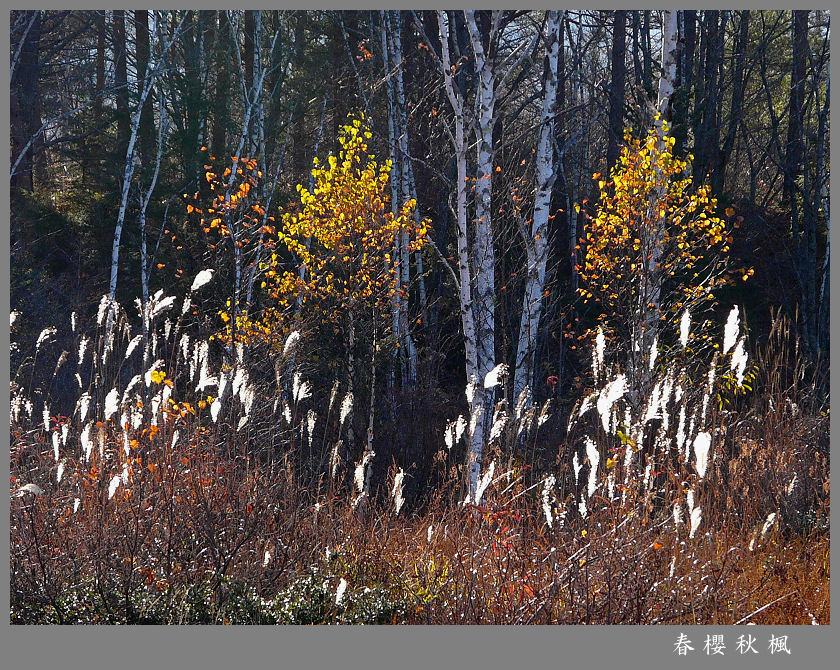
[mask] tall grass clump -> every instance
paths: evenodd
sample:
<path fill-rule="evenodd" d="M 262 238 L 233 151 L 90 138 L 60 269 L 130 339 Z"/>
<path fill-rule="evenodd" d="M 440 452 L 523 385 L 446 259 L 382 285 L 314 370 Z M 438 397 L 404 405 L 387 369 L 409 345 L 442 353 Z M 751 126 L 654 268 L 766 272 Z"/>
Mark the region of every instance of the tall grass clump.
<path fill-rule="evenodd" d="M 440 445 L 421 463 L 385 459 L 363 388 L 311 376 L 316 347 L 304 325 L 269 340 L 229 343 L 204 324 L 202 294 L 213 290 L 213 273 L 204 271 L 184 298 L 156 293 L 136 316 L 104 297 L 95 313 L 46 328 L 33 342 L 14 341 L 10 431 L 10 555 L 11 621 L 24 623 L 829 623 L 829 541 L 828 399 L 821 400 L 819 370 L 804 365 L 788 322 L 777 316 L 768 342 L 751 346 L 735 307 L 711 347 L 686 312 L 671 333 L 663 330 L 650 353 L 650 390 L 634 394 L 615 343 L 596 335 L 589 387 L 570 410 L 553 400 L 534 405 L 527 388 L 518 399 L 507 396 L 508 372 L 500 365 L 484 386 L 498 391 L 478 493 L 465 501 L 463 462 L 471 419 L 455 409 L 436 429 Z M 11 315 L 12 340 L 21 316 Z"/>

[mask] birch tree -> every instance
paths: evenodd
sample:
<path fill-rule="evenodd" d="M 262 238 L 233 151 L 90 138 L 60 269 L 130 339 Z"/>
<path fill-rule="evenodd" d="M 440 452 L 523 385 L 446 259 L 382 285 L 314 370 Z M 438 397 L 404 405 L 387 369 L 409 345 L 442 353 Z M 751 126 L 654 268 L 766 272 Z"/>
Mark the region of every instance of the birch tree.
<path fill-rule="evenodd" d="M 543 96 L 536 161 L 535 195 L 533 212 L 529 227 L 525 221 L 518 220 L 519 229 L 525 243 L 527 258 L 527 275 L 521 315 L 514 376 L 513 397 L 517 398 L 526 386 L 533 388 L 534 356 L 542 309 L 548 251 L 549 226 L 549 212 L 552 191 L 556 175 L 553 165 L 553 140 L 557 97 L 557 64 L 560 47 L 563 12 L 551 10 L 548 14 L 545 42 L 545 51 L 543 81 Z"/>
<path fill-rule="evenodd" d="M 151 91 L 166 59 L 168 51 L 179 34 L 184 21 L 183 16 L 170 40 L 164 44 L 161 54 L 155 63 L 150 59 L 143 81 L 143 86 L 136 109 L 131 119 L 130 130 L 124 166 L 120 205 L 116 223 L 111 256 L 111 266 L 109 286 L 109 306 L 106 332 L 110 333 L 113 322 L 116 290 L 118 277 L 120 245 L 126 213 L 129 195 L 137 163 L 135 155 L 135 149 L 143 106 Z M 160 41 L 160 25 L 162 21 L 158 21 L 156 33 Z"/>
<path fill-rule="evenodd" d="M 466 10 L 465 14 L 473 52 L 477 85 L 475 100 L 474 127 L 476 138 L 474 245 L 475 308 L 477 361 L 477 380 L 474 386 L 472 431 L 469 464 L 470 480 L 469 493 L 473 496 L 478 482 L 484 438 L 492 413 L 494 390 L 485 389 L 484 381 L 486 376 L 496 365 L 495 354 L 495 253 L 493 245 L 492 211 L 491 207 L 493 164 L 493 127 L 496 99 L 496 80 L 494 46 L 502 14 L 502 10 L 493 10 L 490 20 L 491 24 L 487 51 L 484 47 L 484 34 L 478 28 L 475 10 Z"/>
<path fill-rule="evenodd" d="M 667 221 L 658 206 L 663 194 L 662 189 L 653 189 L 648 207 L 647 224 L 643 227 L 641 245 L 647 252 L 647 260 L 639 279 L 641 284 L 630 347 L 630 376 L 634 386 L 633 391 L 643 396 L 651 378 L 649 366 L 651 350 L 659 331 L 661 298 L 663 246 Z M 658 99 L 654 121 L 661 152 L 665 147 L 668 115 L 675 85 L 677 46 L 677 11 L 665 10 L 663 14 L 661 71 L 658 90 Z M 657 174 L 657 180 L 662 176 Z"/>

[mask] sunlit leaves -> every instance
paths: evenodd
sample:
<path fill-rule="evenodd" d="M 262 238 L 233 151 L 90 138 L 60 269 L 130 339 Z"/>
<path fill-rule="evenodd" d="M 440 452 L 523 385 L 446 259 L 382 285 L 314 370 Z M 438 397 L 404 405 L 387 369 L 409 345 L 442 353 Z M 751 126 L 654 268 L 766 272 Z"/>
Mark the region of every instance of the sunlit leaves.
<path fill-rule="evenodd" d="M 363 303 L 382 313 L 389 309 L 391 298 L 397 290 L 397 274 L 391 252 L 399 235 L 408 235 L 410 252 L 424 245 L 428 229 L 428 220 L 416 226 L 413 218 L 416 202 L 410 199 L 396 216 L 392 212 L 387 193 L 391 169 L 390 160 L 380 165 L 368 151 L 367 141 L 371 136 L 361 116 L 343 127 L 339 140 L 342 148 L 338 156 L 330 156 L 325 163 L 314 160 L 312 189 L 298 184 L 299 206 L 283 213 L 276 240 L 298 260 L 298 268 L 283 271 L 275 254 L 265 273 L 265 287 L 278 304 L 287 304 L 293 297 L 314 309 L 320 309 L 327 320 L 336 320 L 349 308 Z M 297 269 L 302 266 L 306 271 L 301 274 Z"/>
<path fill-rule="evenodd" d="M 578 270 L 582 281 L 579 292 L 585 301 L 596 300 L 608 318 L 625 318 L 637 308 L 644 281 L 663 281 L 663 311 L 674 311 L 673 318 L 679 318 L 677 310 L 691 300 L 696 301 L 709 297 L 714 282 L 701 282 L 697 273 L 704 260 L 711 258 L 714 252 L 726 254 L 730 240 L 723 220 L 716 215 L 717 204 L 708 186 L 693 187 L 687 162 L 673 155 L 674 138 L 667 135 L 667 123 L 663 130 L 652 129 L 642 141 L 628 131 L 625 135 L 626 145 L 607 181 L 598 172 L 592 177 L 597 180 L 600 196 L 594 211 L 586 212 L 585 232 L 579 243 L 585 248 Z M 664 299 L 666 294 L 674 297 L 669 305 Z"/>

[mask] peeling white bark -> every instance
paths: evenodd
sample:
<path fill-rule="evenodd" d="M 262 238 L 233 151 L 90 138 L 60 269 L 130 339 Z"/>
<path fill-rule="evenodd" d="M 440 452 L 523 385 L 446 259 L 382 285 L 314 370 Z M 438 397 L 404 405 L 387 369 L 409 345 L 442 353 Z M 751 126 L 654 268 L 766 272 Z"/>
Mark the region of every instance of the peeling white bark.
<path fill-rule="evenodd" d="M 545 55 L 544 86 L 540 131 L 536 157 L 535 196 L 533 214 L 530 229 L 520 224 L 520 230 L 525 242 L 528 263 L 525 293 L 523 299 L 514 375 L 513 397 L 517 399 L 526 385 L 533 389 L 533 367 L 536 342 L 543 302 L 546 264 L 548 253 L 548 221 L 552 190 L 556 175 L 553 169 L 553 155 L 552 140 L 554 132 L 554 118 L 556 113 L 557 85 L 556 73 L 561 33 L 560 29 L 563 12 L 552 10 L 548 12 Z"/>

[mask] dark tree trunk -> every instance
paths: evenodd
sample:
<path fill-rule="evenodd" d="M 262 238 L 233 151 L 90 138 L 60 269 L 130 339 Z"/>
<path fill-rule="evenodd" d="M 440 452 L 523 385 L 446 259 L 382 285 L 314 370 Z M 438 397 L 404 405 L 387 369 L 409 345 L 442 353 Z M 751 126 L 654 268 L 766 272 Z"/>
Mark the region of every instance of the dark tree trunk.
<path fill-rule="evenodd" d="M 155 162 L 155 137 L 153 103 L 152 95 L 148 94 L 141 112 L 138 134 L 139 152 L 144 171 L 148 172 Z M 136 52 L 138 99 L 141 97 L 144 89 L 150 55 L 150 40 L 147 10 L 135 10 Z"/>
<path fill-rule="evenodd" d="M 12 121 L 14 140 L 11 161 L 15 162 L 32 137 L 37 137 L 29 146 L 19 163 L 11 183 L 12 187 L 33 190 L 37 182 L 45 180 L 44 138 L 40 131 L 42 126 L 40 104 L 40 66 L 41 12 L 37 10 L 33 19 L 29 19 L 31 12 L 27 11 L 27 24 L 32 21 L 21 50 L 20 58 L 12 85 L 18 91 L 13 91 L 12 110 Z"/>
<path fill-rule="evenodd" d="M 292 116 L 292 155 L 293 175 L 295 180 L 304 184 L 308 173 L 309 160 L 306 137 L 304 96 L 301 84 L 303 60 L 306 43 L 305 27 L 306 13 L 299 13 L 295 24 L 294 39 L 295 63 L 295 76 L 294 87 L 297 93 Z"/>
<path fill-rule="evenodd" d="M 640 27 L 640 13 L 637 9 L 632 11 L 632 54 L 634 70 L 634 82 L 637 87 L 642 87 L 644 83 L 642 65 L 640 56 L 641 50 L 639 37 Z"/>
<path fill-rule="evenodd" d="M 607 170 L 611 170 L 619 155 L 619 146 L 623 136 L 624 100 L 624 93 L 626 74 L 625 58 L 626 52 L 626 10 L 615 10 L 614 17 L 610 92 L 609 133 L 607 153 Z"/>
<path fill-rule="evenodd" d="M 114 10 L 113 15 L 114 67 L 114 81 L 116 92 L 117 132 L 117 144 L 118 160 L 125 161 L 130 133 L 129 94 L 127 80 L 125 10 Z"/>
<path fill-rule="evenodd" d="M 202 56 L 201 52 L 203 24 L 199 13 L 190 9 L 187 20 L 188 26 L 184 32 L 182 38 L 184 45 L 186 81 L 186 97 L 185 101 L 186 121 L 185 135 L 183 139 L 183 162 L 186 179 L 198 178 L 201 173 L 200 168 L 202 161 L 200 154 L 200 139 L 204 105 L 200 67 Z"/>
<path fill-rule="evenodd" d="M 731 155 L 737 135 L 737 131 L 742 121 L 743 100 L 746 83 L 744 79 L 746 56 L 749 37 L 749 28 L 750 10 L 745 10 L 741 12 L 738 40 L 735 46 L 735 66 L 733 75 L 732 92 L 730 107 L 729 122 L 719 157 L 713 176 L 713 189 L 715 193 L 722 194 L 725 184 L 725 171 Z"/>
<path fill-rule="evenodd" d="M 218 25 L 215 43 L 215 67 L 216 81 L 211 149 L 214 156 L 221 158 L 226 155 L 226 144 L 229 121 L 230 73 L 230 50 L 231 46 L 229 21 L 226 10 L 217 10 Z"/>
<path fill-rule="evenodd" d="M 816 235 L 815 218 L 809 205 L 810 194 L 803 186 L 805 83 L 808 48 L 807 37 L 809 10 L 793 10 L 792 18 L 793 47 L 788 129 L 783 187 L 785 199 L 791 211 L 791 228 L 794 249 L 798 258 L 800 293 L 800 306 L 802 314 L 802 335 L 808 350 L 813 353 L 816 349 Z"/>
<path fill-rule="evenodd" d="M 249 95 L 254 83 L 255 40 L 256 24 L 256 10 L 245 10 L 244 15 L 244 55 L 243 62 L 245 85 Z"/>
<path fill-rule="evenodd" d="M 723 35 L 719 22 L 720 10 L 710 10 L 705 13 L 704 22 L 705 62 L 703 70 L 702 96 L 698 93 L 695 110 L 699 122 L 695 134 L 695 161 L 693 167 L 695 184 L 702 182 L 714 165 L 719 144 L 718 97 L 719 97 L 718 74 L 723 48 Z"/>
<path fill-rule="evenodd" d="M 102 97 L 105 86 L 105 57 L 106 35 L 106 27 L 105 10 L 100 10 L 96 12 L 95 27 L 97 38 L 96 61 L 95 66 L 96 88 L 96 96 L 93 105 L 95 124 L 97 130 L 100 126 L 103 107 L 103 101 Z"/>
<path fill-rule="evenodd" d="M 643 57 L 643 79 L 644 87 L 650 99 L 654 99 L 654 93 L 652 73 L 652 53 L 650 27 L 650 10 L 644 10 L 643 15 L 642 45 Z"/>

